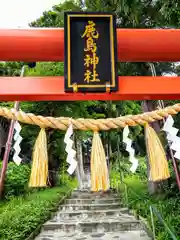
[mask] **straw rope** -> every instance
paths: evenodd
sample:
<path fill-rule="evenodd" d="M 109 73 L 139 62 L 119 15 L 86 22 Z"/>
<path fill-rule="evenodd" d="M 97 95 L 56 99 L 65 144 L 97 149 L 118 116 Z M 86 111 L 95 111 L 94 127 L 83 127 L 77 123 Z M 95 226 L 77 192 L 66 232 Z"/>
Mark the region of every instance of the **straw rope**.
<path fill-rule="evenodd" d="M 161 120 L 169 115 L 176 115 L 180 110 L 180 103 L 172 106 L 169 106 L 163 109 L 159 109 L 154 111 L 136 115 L 129 115 L 121 117 L 114 118 L 100 119 L 85 119 L 81 118 L 77 119 L 72 119 L 65 117 L 61 117 L 57 118 L 53 117 L 49 117 L 37 116 L 31 113 L 26 113 L 21 111 L 17 111 L 13 109 L 4 108 L 0 107 L 0 115 L 8 119 L 13 119 L 26 124 L 37 125 L 43 128 L 51 128 L 63 130 L 67 129 L 69 125 L 69 121 L 71 120 L 74 129 L 83 130 L 93 130 L 91 131 L 107 130 L 120 128 L 124 128 L 126 125 L 131 126 L 142 125 L 159 120 Z"/>

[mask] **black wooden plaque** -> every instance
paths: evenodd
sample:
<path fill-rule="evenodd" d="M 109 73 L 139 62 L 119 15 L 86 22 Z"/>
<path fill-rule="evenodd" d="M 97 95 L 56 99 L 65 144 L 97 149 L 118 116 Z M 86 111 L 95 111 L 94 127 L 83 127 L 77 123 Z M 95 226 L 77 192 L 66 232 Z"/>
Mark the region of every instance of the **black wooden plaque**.
<path fill-rule="evenodd" d="M 117 56 L 117 48 L 116 25 L 116 19 L 113 13 L 104 13 L 96 12 L 98 13 L 80 12 L 65 12 L 64 40 L 65 46 L 65 56 L 64 61 L 65 67 L 64 71 L 65 87 L 65 92 L 74 92 L 74 85 L 76 85 L 78 89 L 78 92 L 105 92 L 108 83 L 111 92 L 119 90 L 118 89 Z"/>

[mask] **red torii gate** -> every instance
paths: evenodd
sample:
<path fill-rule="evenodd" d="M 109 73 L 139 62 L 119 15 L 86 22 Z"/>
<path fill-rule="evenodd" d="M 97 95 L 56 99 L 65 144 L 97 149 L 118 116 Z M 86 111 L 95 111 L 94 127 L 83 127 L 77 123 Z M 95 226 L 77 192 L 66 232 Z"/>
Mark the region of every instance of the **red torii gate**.
<path fill-rule="evenodd" d="M 0 101 L 33 101 L 56 100 L 68 101 L 85 100 L 127 100 L 178 99 L 180 96 L 180 77 L 139 77 L 129 76 L 125 77 L 121 76 L 119 79 L 119 91 L 111 93 L 65 93 L 64 88 L 64 81 L 63 77 L 0 77 Z M 47 29 L 32 28 L 28 29 L 0 29 L 0 61 L 22 61 L 27 62 L 50 61 L 64 61 L 64 29 L 57 28 Z M 180 61 L 180 30 L 164 29 L 117 29 L 117 39 L 118 61 L 125 62 L 175 62 Z M 2 192 L 10 145 L 8 145 L 4 156 L 2 173 L 0 181 L 0 196 Z M 175 159 L 173 162 L 179 188 L 180 190 L 180 181 Z M 9 136 L 9 142 L 11 142 L 13 131 L 13 127 L 14 121 L 12 121 Z"/>
<path fill-rule="evenodd" d="M 180 77 L 137 77 L 131 76 L 125 77 L 121 76 L 119 82 L 119 91 L 112 93 L 64 93 L 64 81 L 63 77 L 0 77 L 0 101 L 18 100 L 18 101 L 65 100 L 75 101 L 76 100 L 127 100 L 162 99 L 178 99 L 180 96 Z M 29 28 L 31 29 L 0 29 L 0 61 L 23 61 L 27 62 L 40 61 L 64 61 L 64 30 L 55 28 L 49 29 Z M 118 61 L 139 62 L 171 62 L 180 60 L 180 30 L 164 29 L 117 29 Z"/>

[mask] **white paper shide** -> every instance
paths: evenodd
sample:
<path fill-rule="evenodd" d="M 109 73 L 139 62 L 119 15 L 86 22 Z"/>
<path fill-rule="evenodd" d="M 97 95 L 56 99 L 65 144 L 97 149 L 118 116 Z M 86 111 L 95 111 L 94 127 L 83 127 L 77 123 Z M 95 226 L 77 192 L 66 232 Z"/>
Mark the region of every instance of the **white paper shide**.
<path fill-rule="evenodd" d="M 22 128 L 21 127 L 21 126 L 18 121 L 15 122 L 14 131 L 15 129 L 14 139 L 15 143 L 13 147 L 15 151 L 13 158 L 13 160 L 17 165 L 21 165 L 20 164 L 22 160 L 19 156 L 19 154 L 21 151 L 20 142 L 21 144 L 22 138 L 20 134 Z"/>
<path fill-rule="evenodd" d="M 173 127 L 174 123 L 174 121 L 172 117 L 173 116 L 168 116 L 168 117 L 165 122 L 162 130 L 166 132 L 167 134 L 167 139 L 170 145 L 170 148 L 175 151 L 174 157 L 178 159 L 180 159 L 180 137 L 177 136 L 177 134 L 179 130 L 177 128 Z"/>
<path fill-rule="evenodd" d="M 72 124 L 70 124 L 65 135 L 64 142 L 66 143 L 66 147 L 65 150 L 67 153 L 67 158 L 66 160 L 69 165 L 70 163 L 70 165 L 67 171 L 71 176 L 75 170 L 77 166 L 77 161 L 75 159 L 76 155 L 76 151 L 73 148 L 73 139 L 72 141 L 71 137 L 73 134 L 73 128 Z"/>
<path fill-rule="evenodd" d="M 126 145 L 126 150 L 129 154 L 129 160 L 132 164 L 131 169 L 130 167 L 130 171 L 134 173 L 136 170 L 138 166 L 138 161 L 135 157 L 135 151 L 132 147 L 132 141 L 129 137 L 128 139 L 129 131 L 129 130 L 128 126 L 126 126 L 123 131 L 123 141 Z"/>

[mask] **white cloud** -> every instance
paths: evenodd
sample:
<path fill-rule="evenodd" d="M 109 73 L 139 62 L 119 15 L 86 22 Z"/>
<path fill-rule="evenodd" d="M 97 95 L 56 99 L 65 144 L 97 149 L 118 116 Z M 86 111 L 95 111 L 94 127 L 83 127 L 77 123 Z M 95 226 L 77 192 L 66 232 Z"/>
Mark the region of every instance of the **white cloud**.
<path fill-rule="evenodd" d="M 43 11 L 51 9 L 53 5 L 58 4 L 63 1 L 59 0 L 0 0 L 0 28 L 10 28 L 23 27 L 27 27 L 29 23 L 36 19 L 40 17 L 43 12 Z"/>

